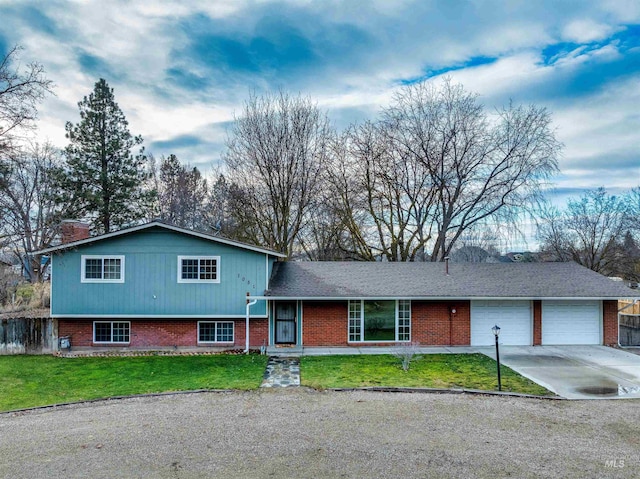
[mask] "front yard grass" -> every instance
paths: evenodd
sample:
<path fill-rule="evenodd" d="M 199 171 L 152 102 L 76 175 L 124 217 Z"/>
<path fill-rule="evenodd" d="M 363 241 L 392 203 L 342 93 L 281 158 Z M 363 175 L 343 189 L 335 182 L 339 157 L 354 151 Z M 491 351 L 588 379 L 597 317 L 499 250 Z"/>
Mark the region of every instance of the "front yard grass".
<path fill-rule="evenodd" d="M 0 411 L 117 396 L 185 390 L 208 389 L 254 389 L 260 386 L 268 357 L 256 355 L 203 355 L 197 356 L 94 357 L 90 358 L 61 358 L 49 356 L 0 356 Z"/>
<path fill-rule="evenodd" d="M 390 355 L 320 356 L 306 356 L 301 358 L 301 381 L 303 385 L 319 389 L 375 386 L 390 387 L 456 388 L 487 390 L 497 390 L 497 369 L 495 360 L 481 354 L 430 354 L 419 356 L 411 362 L 409 371 L 402 371 L 400 360 Z M 502 390 L 512 392 L 537 395 L 551 395 L 554 394 L 505 366 L 501 366 Z"/>

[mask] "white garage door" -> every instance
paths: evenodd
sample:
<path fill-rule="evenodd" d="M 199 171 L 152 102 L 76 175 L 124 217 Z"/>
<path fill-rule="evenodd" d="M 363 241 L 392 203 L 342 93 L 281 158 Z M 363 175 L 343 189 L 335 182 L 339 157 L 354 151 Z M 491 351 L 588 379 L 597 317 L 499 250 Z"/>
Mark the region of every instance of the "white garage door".
<path fill-rule="evenodd" d="M 601 344 L 601 317 L 599 301 L 542 301 L 542 345 L 561 345 L 578 344 L 582 345 L 593 344 Z"/>
<path fill-rule="evenodd" d="M 491 329 L 496 323 L 500 328 L 499 343 L 506 345 L 532 345 L 532 316 L 530 308 L 530 301 L 471 301 L 471 345 L 482 346 L 495 344 L 495 339 Z"/>

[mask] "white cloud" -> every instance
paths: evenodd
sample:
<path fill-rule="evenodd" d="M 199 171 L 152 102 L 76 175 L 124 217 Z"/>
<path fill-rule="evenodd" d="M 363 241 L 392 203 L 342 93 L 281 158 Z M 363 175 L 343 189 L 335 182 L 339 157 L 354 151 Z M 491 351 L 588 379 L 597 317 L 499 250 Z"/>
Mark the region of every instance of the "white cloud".
<path fill-rule="evenodd" d="M 614 15 L 617 20 L 622 23 L 637 23 L 640 19 L 640 3 L 636 0 L 604 0 L 600 5 L 602 9 Z"/>
<path fill-rule="evenodd" d="M 562 33 L 563 40 L 579 43 L 587 43 L 601 40 L 607 38 L 618 29 L 616 26 L 608 24 L 596 22 L 590 19 L 578 19 L 570 22 L 564 26 Z"/>
<path fill-rule="evenodd" d="M 565 54 L 560 56 L 555 59 L 555 66 L 566 68 L 573 68 L 588 61 L 593 60 L 601 62 L 611 61 L 620 57 L 620 53 L 616 45 L 612 44 L 608 44 L 598 48 L 590 50 L 585 46 L 581 46 Z"/>
<path fill-rule="evenodd" d="M 540 55 L 532 51 L 527 51 L 498 59 L 493 63 L 451 72 L 449 75 L 456 81 L 464 84 L 466 89 L 477 92 L 486 97 L 496 97 L 503 98 L 507 97 L 512 93 L 530 88 L 534 85 L 547 79 L 552 73 L 552 68 L 540 64 Z"/>
<path fill-rule="evenodd" d="M 581 175 L 584 186 L 590 188 L 604 185 L 611 187 L 626 189 L 640 185 L 640 152 L 638 148 L 638 131 L 640 131 L 640 116 L 636 107 L 640 102 L 640 76 L 635 76 L 608 87 L 603 91 L 577 100 L 568 106 L 559 106 L 554 109 L 554 116 L 559 138 L 566 145 L 560 167 L 566 176 L 565 186 L 572 183 L 576 184 L 577 177 Z M 608 176 L 602 177 L 605 170 L 610 172 Z"/>

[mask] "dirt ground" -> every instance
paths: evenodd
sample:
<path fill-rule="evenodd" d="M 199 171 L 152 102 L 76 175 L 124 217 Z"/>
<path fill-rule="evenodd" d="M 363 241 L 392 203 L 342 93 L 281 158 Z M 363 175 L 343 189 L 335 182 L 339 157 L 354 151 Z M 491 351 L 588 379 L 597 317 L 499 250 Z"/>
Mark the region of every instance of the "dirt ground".
<path fill-rule="evenodd" d="M 536 477 L 637 477 L 640 466 L 640 400 L 562 401 L 468 395 L 365 392 L 318 392 L 301 388 L 246 392 L 185 394 L 107 401 L 17 413 L 0 414 L 0 477 L 25 478 L 105 478 L 288 477 L 295 478 L 372 477 L 376 478 L 443 477 L 517 478 Z"/>

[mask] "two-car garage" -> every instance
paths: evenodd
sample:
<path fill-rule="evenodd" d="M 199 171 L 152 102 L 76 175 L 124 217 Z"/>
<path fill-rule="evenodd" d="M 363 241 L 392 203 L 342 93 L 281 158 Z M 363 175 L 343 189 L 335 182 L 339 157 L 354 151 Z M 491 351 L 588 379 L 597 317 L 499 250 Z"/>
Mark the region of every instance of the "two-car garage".
<path fill-rule="evenodd" d="M 476 300 L 471 302 L 471 346 L 485 346 L 494 344 L 495 340 L 491 328 L 497 324 L 500 328 L 500 343 L 506 345 L 533 345 L 534 341 L 533 301 L 527 300 Z M 541 345 L 602 344 L 602 314 L 600 301 L 582 301 L 542 300 L 541 305 Z"/>

